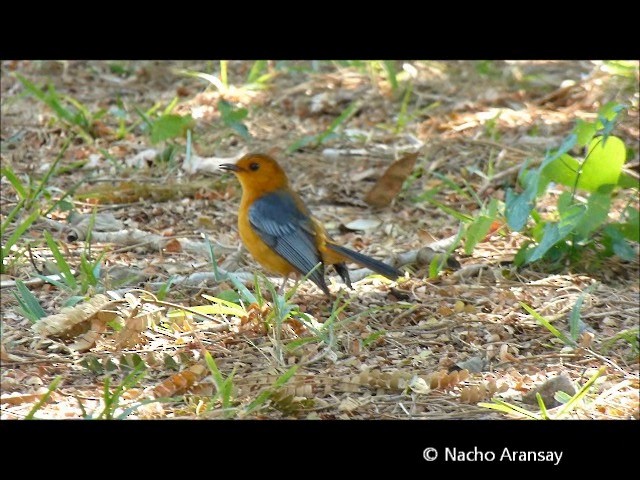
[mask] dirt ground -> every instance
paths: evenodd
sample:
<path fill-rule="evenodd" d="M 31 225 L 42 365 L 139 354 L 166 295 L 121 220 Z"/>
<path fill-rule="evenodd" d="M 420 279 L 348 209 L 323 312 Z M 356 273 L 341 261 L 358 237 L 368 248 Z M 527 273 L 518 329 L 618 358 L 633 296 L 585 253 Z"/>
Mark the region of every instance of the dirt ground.
<path fill-rule="evenodd" d="M 338 242 L 390 263 L 457 234 L 460 224 L 445 208 L 473 217 L 490 198 L 504 199 L 525 160 L 539 161 L 548 149 L 557 148 L 579 119 L 593 120 L 599 107 L 612 100 L 630 106 L 613 132 L 630 147 L 628 164 L 638 166 L 638 83 L 598 62 L 584 61 L 437 61 L 394 62 L 400 84 L 396 88 L 380 62 L 266 62 L 262 80 L 246 85 L 254 62 L 228 62 L 227 83 L 220 82 L 220 62 L 86 61 L 8 61 L 2 63 L 2 167 L 9 166 L 23 182 L 41 180 L 64 151 L 39 200 L 42 216 L 29 227 L 5 259 L 2 294 L 1 418 L 82 418 L 498 419 L 515 417 L 478 404 L 497 398 L 539 414 L 533 391 L 560 381 L 578 390 L 600 371 L 595 382 L 563 418 L 600 419 L 640 419 L 638 393 L 639 264 L 615 258 L 553 270 L 537 264 L 517 269 L 511 261 L 525 238 L 500 224 L 468 255 L 456 248 L 451 265 L 431 279 L 429 263 L 402 264 L 403 277 L 395 283 L 374 275 L 360 278 L 349 291 L 332 270 L 328 275 L 332 300 L 310 282 L 302 282 L 290 301 L 298 318 L 273 323 L 274 302 L 236 314 L 185 317 L 167 314 L 173 306 L 194 307 L 211 304 L 203 295 L 231 297 L 234 286 L 229 280 L 214 281 L 208 241 L 222 270 L 236 273 L 254 292 L 253 273 L 263 271 L 240 245 L 236 224 L 241 189 L 235 179 L 214 167 L 247 152 L 270 152 L 284 166 L 295 189 Z M 363 199 L 393 161 L 419 150 L 414 170 L 390 205 L 373 208 Z M 74 291 L 46 283 L 38 276 L 60 273 L 44 235 L 50 231 L 72 270 L 82 272 L 82 257 L 97 262 L 96 281 Z M 15 279 L 24 281 L 47 315 L 62 314 L 56 321 L 71 322 L 66 305 L 88 305 L 74 326 L 38 328 L 20 312 Z M 42 89 L 48 83 L 65 106 L 77 101 L 88 113 L 88 134 L 27 92 L 17 73 Z M 568 347 L 520 306 L 524 302 L 567 333 L 571 311 L 579 298 L 586 333 L 579 347 Z M 152 142 L 153 121 L 176 100 L 172 113 L 193 116 L 189 141 L 183 136 Z M 19 198 L 3 171 L 1 201 L 3 224 Z M 301 138 L 325 133 L 348 107 L 350 114 L 319 142 L 293 147 Z M 235 110 L 247 108 L 247 116 L 234 122 L 220 113 L 222 98 Z M 86 239 L 76 217 L 91 219 L 94 232 Z M 2 237 L 2 247 L 24 216 L 18 216 Z M 208 350 L 219 371 L 218 379 L 204 358 Z M 635 329 L 635 340 L 619 336 Z M 425 200 L 425 192 L 446 208 Z M 637 191 L 629 203 L 638 207 Z"/>

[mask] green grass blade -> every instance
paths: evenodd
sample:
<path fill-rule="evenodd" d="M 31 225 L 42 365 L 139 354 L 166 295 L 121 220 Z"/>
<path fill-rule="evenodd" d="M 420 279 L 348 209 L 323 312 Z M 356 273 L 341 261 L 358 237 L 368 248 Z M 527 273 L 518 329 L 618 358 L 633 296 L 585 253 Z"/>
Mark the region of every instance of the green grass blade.
<path fill-rule="evenodd" d="M 428 197 L 423 199 L 436 206 L 446 213 L 447 213 L 456 219 L 463 222 L 468 223 L 473 222 L 473 217 L 463 214 L 448 206 L 432 198 Z"/>
<path fill-rule="evenodd" d="M 235 287 L 239 293 L 241 297 L 250 303 L 254 303 L 258 304 L 258 300 L 247 288 L 242 282 L 240 282 L 236 276 L 230 272 L 228 272 L 228 277 Z"/>
<path fill-rule="evenodd" d="M 356 112 L 359 107 L 358 101 L 354 101 L 333 121 L 327 129 L 316 137 L 315 141 L 316 145 L 320 145 L 338 126 L 344 122 L 349 118 Z"/>
<path fill-rule="evenodd" d="M 534 413 L 527 410 L 516 405 L 495 398 L 491 400 L 495 403 L 483 403 L 485 402 L 478 403 L 478 406 L 498 411 L 512 415 L 519 414 L 527 418 L 535 420 L 540 420 L 540 417 Z"/>
<path fill-rule="evenodd" d="M 19 212 L 22 211 L 26 200 L 21 199 L 14 207 L 9 213 L 5 219 L 0 225 L 0 237 L 5 237 L 5 232 L 8 227 L 13 221 Z"/>
<path fill-rule="evenodd" d="M 20 199 L 23 200 L 27 197 L 27 192 L 24 186 L 20 180 L 11 168 L 8 166 L 0 169 L 0 176 L 6 176 L 7 180 L 9 181 L 16 191 Z"/>
<path fill-rule="evenodd" d="M 245 409 L 245 413 L 250 413 L 261 407 L 276 391 L 289 381 L 289 380 L 296 372 L 299 366 L 295 365 L 290 368 L 282 375 L 275 382 L 273 387 L 265 390 L 258 395 Z"/>
<path fill-rule="evenodd" d="M 606 367 L 603 366 L 595 373 L 575 395 L 561 408 L 557 414 L 557 418 L 560 418 L 571 411 L 575 404 L 581 400 L 585 396 L 587 392 L 595 382 L 599 376 L 603 374 L 606 370 Z"/>
<path fill-rule="evenodd" d="M 536 399 L 540 409 L 540 414 L 541 418 L 545 420 L 549 420 L 550 418 L 543 399 L 540 393 L 536 391 Z"/>
<path fill-rule="evenodd" d="M 41 306 L 38 300 L 22 281 L 18 279 L 16 283 L 17 292 L 13 292 L 24 311 L 26 313 L 30 314 L 29 319 L 32 323 L 36 323 L 36 321 L 48 315 Z"/>
<path fill-rule="evenodd" d="M 579 296 L 570 313 L 569 320 L 569 326 L 570 334 L 575 343 L 577 340 L 583 323 L 581 320 L 581 316 L 580 314 L 583 302 L 586 295 L 591 293 L 591 291 L 595 288 L 596 284 L 593 284 L 583 291 Z"/>
<path fill-rule="evenodd" d="M 69 137 L 62 147 L 60 151 L 52 163 L 45 175 L 39 183 L 37 188 L 35 192 L 31 196 L 30 201 L 27 205 L 27 208 L 30 208 L 30 203 L 38 199 L 41 194 L 44 190 L 47 185 L 49 180 L 53 174 L 56 170 L 58 164 L 71 144 L 71 142 L 77 137 L 73 135 Z"/>
<path fill-rule="evenodd" d="M 386 73 L 393 92 L 395 93 L 398 90 L 397 72 L 393 63 L 393 61 L 386 60 L 381 62 L 384 69 Z"/>
<path fill-rule="evenodd" d="M 55 286 L 60 289 L 63 290 L 67 290 L 69 289 L 68 285 L 52 278 L 49 278 L 52 276 L 47 276 L 35 273 L 34 276 L 38 278 L 39 278 L 45 282 Z"/>
<path fill-rule="evenodd" d="M 546 328 L 555 336 L 564 342 L 567 346 L 575 346 L 576 344 L 573 340 L 569 338 L 555 327 L 545 318 L 524 302 L 519 302 L 521 306 L 537 320 L 540 324 Z"/>
<path fill-rule="evenodd" d="M 246 83 L 251 84 L 256 83 L 261 74 L 267 66 L 267 60 L 256 60 L 253 65 L 247 77 Z"/>
<path fill-rule="evenodd" d="M 57 265 L 60 270 L 61 275 L 64 279 L 68 287 L 73 290 L 77 289 L 77 282 L 75 278 L 70 269 L 69 265 L 60 251 L 55 241 L 49 232 L 45 230 L 44 235 L 46 241 L 53 255 Z"/>
<path fill-rule="evenodd" d="M 9 254 L 10 250 L 35 221 L 40 217 L 40 212 L 36 210 L 29 215 L 16 229 L 7 240 L 4 244 L 1 249 L 1 256 L 3 260 Z"/>
<path fill-rule="evenodd" d="M 56 390 L 63 379 L 62 375 L 58 375 L 52 382 L 48 388 L 46 393 L 36 402 L 32 408 L 25 417 L 26 420 L 30 420 L 34 418 L 35 413 L 47 402 L 52 393 Z"/>

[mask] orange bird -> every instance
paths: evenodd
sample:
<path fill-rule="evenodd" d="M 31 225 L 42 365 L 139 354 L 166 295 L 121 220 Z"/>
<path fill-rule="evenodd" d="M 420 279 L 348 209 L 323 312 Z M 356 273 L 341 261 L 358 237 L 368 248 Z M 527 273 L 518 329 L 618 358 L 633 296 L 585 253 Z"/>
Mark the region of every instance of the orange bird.
<path fill-rule="evenodd" d="M 323 227 L 310 213 L 299 196 L 290 189 L 286 174 L 274 159 L 264 154 L 247 154 L 234 164 L 221 164 L 220 169 L 233 172 L 241 183 L 243 193 L 239 209 L 238 222 L 239 232 L 243 243 L 256 260 L 267 270 L 285 276 L 284 283 L 290 275 L 298 273 L 306 276 L 313 270 L 309 277 L 325 294 L 330 295 L 324 276 L 324 265 L 331 264 L 347 285 L 352 288 L 348 270 L 344 262 L 350 261 L 372 270 L 394 281 L 400 274 L 398 270 L 380 261 L 336 244 L 329 236 Z"/>

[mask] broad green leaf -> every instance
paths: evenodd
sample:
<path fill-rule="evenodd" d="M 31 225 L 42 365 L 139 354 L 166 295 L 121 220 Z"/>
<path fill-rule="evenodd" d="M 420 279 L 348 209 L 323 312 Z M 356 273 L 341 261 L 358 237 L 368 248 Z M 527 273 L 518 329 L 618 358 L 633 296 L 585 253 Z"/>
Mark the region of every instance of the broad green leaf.
<path fill-rule="evenodd" d="M 530 263 L 540 259 L 556 244 L 568 236 L 571 232 L 575 230 L 576 225 L 580 222 L 585 212 L 585 207 L 582 205 L 571 205 L 564 213 L 559 222 L 555 223 L 550 222 L 545 224 L 541 241 L 536 247 L 529 252 L 527 262 Z"/>
<path fill-rule="evenodd" d="M 587 122 L 578 118 L 574 131 L 577 136 L 577 145 L 583 147 L 587 145 L 592 140 L 595 135 L 597 131 L 596 124 L 591 122 Z"/>
<path fill-rule="evenodd" d="M 600 191 L 590 194 L 586 208 L 586 213 L 576 227 L 575 232 L 578 237 L 583 240 L 588 239 L 589 235 L 595 231 L 607 221 L 611 202 L 611 192 L 613 185 L 608 188 L 604 187 Z"/>
<path fill-rule="evenodd" d="M 151 142 L 154 144 L 165 140 L 185 136 L 188 129 L 192 127 L 194 122 L 191 115 L 183 116 L 172 114 L 162 115 L 152 123 Z"/>
<path fill-rule="evenodd" d="M 551 181 L 571 187 L 575 187 L 577 177 L 580 167 L 580 162 L 568 154 L 564 154 L 545 167 L 542 173 L 546 177 Z"/>
<path fill-rule="evenodd" d="M 551 180 L 573 188 L 577 187 L 591 192 L 595 192 L 604 185 L 617 184 L 626 155 L 626 151 L 623 141 L 616 137 L 610 137 L 605 145 L 602 141 L 602 137 L 597 137 L 591 141 L 586 158 L 581 165 L 579 161 L 567 154 L 563 154 L 545 167 L 542 173 Z"/>
<path fill-rule="evenodd" d="M 635 250 L 624 237 L 622 233 L 613 225 L 608 225 L 604 230 L 605 237 L 603 239 L 603 244 L 608 247 L 619 257 L 627 261 L 634 261 L 637 257 Z"/>
<path fill-rule="evenodd" d="M 629 206 L 625 211 L 628 219 L 625 223 L 616 223 L 612 224 L 624 237 L 631 241 L 640 242 L 640 213 L 638 209 Z"/>
<path fill-rule="evenodd" d="M 488 208 L 487 213 L 479 216 L 469 225 L 466 231 L 465 252 L 468 255 L 472 253 L 475 246 L 479 242 L 485 237 L 496 217 L 497 209 L 497 200 L 493 198 Z"/>
<path fill-rule="evenodd" d="M 617 184 L 626 155 L 626 149 L 623 141 L 617 137 L 611 136 L 605 144 L 601 142 L 599 137 L 592 140 L 589 147 L 587 156 L 582 166 L 582 171 L 578 183 L 578 187 L 591 192 L 594 192 L 604 185 L 613 184 Z"/>
<path fill-rule="evenodd" d="M 574 204 L 573 196 L 570 192 L 564 192 L 559 196 L 557 204 L 558 212 L 560 217 L 564 217 L 569 210 Z"/>
<path fill-rule="evenodd" d="M 622 188 L 630 188 L 640 190 L 640 181 L 636 178 L 622 171 L 618 181 L 618 186 Z"/>
<path fill-rule="evenodd" d="M 596 123 L 596 128 L 599 130 L 605 128 L 607 123 L 614 121 L 618 115 L 624 108 L 624 106 L 615 102 L 609 102 L 601 107 L 598 112 L 598 120 Z"/>
<path fill-rule="evenodd" d="M 555 152 L 547 154 L 545 158 L 542 162 L 540 166 L 538 171 L 545 170 L 546 166 L 554 161 L 558 158 L 570 151 L 576 145 L 578 136 L 574 133 L 573 133 L 567 137 L 561 145 Z"/>

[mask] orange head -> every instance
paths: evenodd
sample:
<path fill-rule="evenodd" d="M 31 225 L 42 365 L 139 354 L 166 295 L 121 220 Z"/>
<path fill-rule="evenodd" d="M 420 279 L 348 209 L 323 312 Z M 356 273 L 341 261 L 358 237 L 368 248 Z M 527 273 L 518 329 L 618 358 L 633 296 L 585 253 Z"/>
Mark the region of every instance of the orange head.
<path fill-rule="evenodd" d="M 221 164 L 220 168 L 227 171 L 231 171 L 236 175 L 240 182 L 244 192 L 250 193 L 255 197 L 281 189 L 288 187 L 288 180 L 284 171 L 273 158 L 265 154 L 249 153 L 241 158 L 234 164 Z"/>

